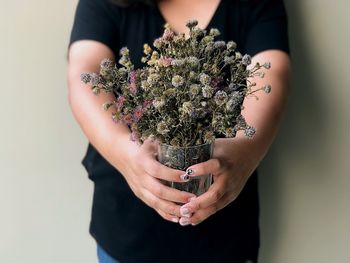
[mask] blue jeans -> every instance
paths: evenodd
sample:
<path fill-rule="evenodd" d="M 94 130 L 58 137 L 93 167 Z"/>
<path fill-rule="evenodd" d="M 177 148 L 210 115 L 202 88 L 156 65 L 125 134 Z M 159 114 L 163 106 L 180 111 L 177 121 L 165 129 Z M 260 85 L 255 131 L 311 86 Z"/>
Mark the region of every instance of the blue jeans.
<path fill-rule="evenodd" d="M 120 262 L 111 257 L 109 254 L 98 245 L 97 246 L 97 254 L 99 263 L 120 263 Z"/>

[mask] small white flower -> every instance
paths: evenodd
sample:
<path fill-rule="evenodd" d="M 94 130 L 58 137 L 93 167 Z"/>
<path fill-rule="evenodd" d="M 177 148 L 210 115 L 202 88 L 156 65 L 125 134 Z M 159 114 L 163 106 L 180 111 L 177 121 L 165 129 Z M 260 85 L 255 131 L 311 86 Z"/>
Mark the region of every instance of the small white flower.
<path fill-rule="evenodd" d="M 183 77 L 182 77 L 179 75 L 175 75 L 172 79 L 172 85 L 175 87 L 179 87 L 183 85 L 184 81 Z"/>

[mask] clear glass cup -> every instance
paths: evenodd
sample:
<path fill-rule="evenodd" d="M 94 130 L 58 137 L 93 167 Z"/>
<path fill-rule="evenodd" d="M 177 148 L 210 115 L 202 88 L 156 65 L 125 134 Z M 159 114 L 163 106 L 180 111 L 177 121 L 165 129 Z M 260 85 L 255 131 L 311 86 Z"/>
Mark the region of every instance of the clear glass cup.
<path fill-rule="evenodd" d="M 158 148 L 158 161 L 167 166 L 176 169 L 186 171 L 187 168 L 194 164 L 204 162 L 208 160 L 212 157 L 214 144 L 211 143 L 199 145 L 186 147 L 178 147 L 165 144 L 160 144 Z M 206 192 L 209 188 L 212 183 L 212 174 L 208 174 L 206 175 L 196 176 L 195 178 L 191 178 L 188 182 L 171 182 L 162 180 L 164 184 L 170 187 L 183 191 L 189 192 L 194 194 L 198 196 Z"/>

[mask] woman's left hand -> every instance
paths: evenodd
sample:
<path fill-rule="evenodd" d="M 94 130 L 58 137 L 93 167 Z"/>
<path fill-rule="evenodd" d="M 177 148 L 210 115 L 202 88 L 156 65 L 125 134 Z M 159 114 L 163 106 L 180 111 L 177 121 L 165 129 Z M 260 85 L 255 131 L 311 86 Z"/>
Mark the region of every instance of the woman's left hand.
<path fill-rule="evenodd" d="M 200 223 L 235 200 L 241 192 L 250 176 L 256 168 L 260 159 L 252 153 L 251 140 L 243 137 L 237 137 L 234 139 L 216 139 L 215 144 L 213 158 L 205 162 L 193 165 L 186 170 L 191 177 L 204 175 L 212 173 L 214 181 L 208 191 L 200 196 L 192 198 L 190 202 L 182 206 L 180 211 L 182 216 L 179 223 L 184 226 L 189 224 L 196 225 Z M 192 172 L 188 172 L 190 168 Z"/>
<path fill-rule="evenodd" d="M 216 139 L 215 143 L 213 159 L 188 167 L 195 172 L 190 176 L 198 176 L 212 173 L 214 178 L 214 182 L 207 192 L 189 202 L 181 207 L 180 212 L 182 216 L 180 219 L 180 225 L 198 224 L 226 206 L 235 200 L 244 187 L 248 179 L 266 153 L 272 142 L 277 132 L 280 122 L 282 118 L 288 95 L 288 85 L 290 66 L 289 56 L 285 52 L 278 50 L 267 50 L 257 54 L 253 57 L 252 66 L 257 62 L 262 63 L 269 61 L 272 65 L 271 69 L 267 71 L 264 80 L 257 76 L 251 79 L 259 88 L 269 83 L 273 88 L 269 96 L 259 96 L 258 102 L 255 97 L 246 97 L 243 104 L 244 108 L 244 116 L 247 122 L 258 130 L 264 132 L 257 132 L 252 139 L 248 139 L 239 131 L 234 139 Z"/>

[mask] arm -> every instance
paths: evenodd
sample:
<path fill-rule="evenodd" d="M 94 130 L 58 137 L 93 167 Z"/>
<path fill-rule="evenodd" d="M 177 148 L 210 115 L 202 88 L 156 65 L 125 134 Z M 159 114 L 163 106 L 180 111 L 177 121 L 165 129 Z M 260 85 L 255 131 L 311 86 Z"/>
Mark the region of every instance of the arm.
<path fill-rule="evenodd" d="M 177 223 L 180 212 L 180 206 L 173 202 L 185 203 L 194 195 L 179 191 L 165 186 L 155 178 L 158 178 L 170 181 L 181 181 L 182 171 L 174 170 L 162 165 L 156 161 L 154 154 L 157 146 L 154 142 L 147 142 L 140 146 L 130 140 L 130 132 L 128 128 L 122 124 L 117 124 L 112 121 L 110 112 L 105 112 L 102 108 L 102 103 L 115 98 L 112 94 L 101 93 L 96 97 L 92 92 L 80 79 L 81 72 L 99 72 L 99 62 L 104 58 L 114 59 L 113 52 L 105 45 L 97 41 L 85 40 L 81 40 L 73 43 L 70 48 L 69 53 L 68 78 L 69 96 L 68 94 L 69 103 L 75 118 L 86 136 L 91 143 L 107 161 L 122 173 L 134 193 L 138 197 L 148 205 L 153 208 L 164 218 Z"/>
<path fill-rule="evenodd" d="M 102 93 L 96 97 L 90 90 L 80 79 L 81 72 L 99 72 L 99 63 L 102 59 L 107 58 L 114 59 L 113 53 L 109 48 L 102 44 L 94 41 L 80 41 L 73 43 L 69 51 L 68 82 L 69 91 L 68 96 L 70 106 L 76 120 L 92 145 L 114 166 L 122 168 L 126 160 L 127 156 L 123 155 L 121 151 L 115 151 L 116 147 L 128 148 L 131 152 L 136 150 L 135 145 L 128 140 L 129 136 L 129 131 L 125 126 L 118 124 L 114 124 L 111 120 L 110 113 L 102 110 L 102 104 L 107 101 L 116 99 L 112 94 Z"/>
<path fill-rule="evenodd" d="M 253 63 L 270 61 L 272 66 L 266 73 L 265 78 L 261 79 L 257 76 L 253 81 L 257 83 L 257 88 L 266 84 L 271 84 L 272 88 L 271 93 L 267 95 L 262 93 L 257 94 L 259 101 L 252 97 L 247 97 L 244 102 L 245 109 L 242 113 L 249 124 L 257 129 L 257 132 L 253 139 L 246 138 L 243 133 L 238 133 L 236 138 L 232 139 L 219 139 L 215 141 L 214 158 L 204 163 L 195 165 L 191 167 L 194 172 L 194 176 L 210 173 L 214 174 L 214 183 L 211 187 L 208 192 L 190 202 L 182 207 L 181 211 L 183 216 L 180 221 L 183 225 L 192 224 L 197 224 L 204 220 L 236 199 L 250 176 L 263 158 L 271 145 L 279 127 L 282 118 L 288 95 L 288 83 L 290 67 L 289 57 L 285 52 L 274 50 L 269 50 L 260 53 L 253 57 Z"/>

